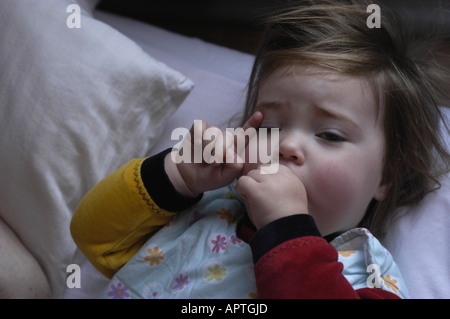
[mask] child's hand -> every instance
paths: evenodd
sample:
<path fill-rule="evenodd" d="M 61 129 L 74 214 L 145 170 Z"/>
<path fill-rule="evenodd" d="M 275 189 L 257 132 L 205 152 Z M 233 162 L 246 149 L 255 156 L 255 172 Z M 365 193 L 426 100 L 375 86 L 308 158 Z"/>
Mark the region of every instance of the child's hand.
<path fill-rule="evenodd" d="M 183 161 L 177 164 L 172 160 L 170 152 L 166 157 L 165 162 L 166 171 L 173 185 L 181 194 L 191 197 L 195 197 L 204 192 L 226 186 L 239 176 L 243 168 L 243 162 L 235 152 L 234 145 L 234 136 L 230 132 L 222 131 L 218 128 L 214 126 L 209 126 L 206 121 L 199 121 L 191 127 L 191 130 L 181 145 L 182 150 L 191 149 L 191 158 L 187 162 Z M 209 164 L 210 160 L 202 156 L 201 163 L 195 163 L 194 156 L 196 150 L 203 155 L 206 147 L 210 150 L 215 149 L 215 156 L 217 156 L 219 148 L 222 149 L 222 158 Z M 262 124 L 263 114 L 257 111 L 245 124 L 243 128 L 244 132 L 249 127 L 257 128 Z M 223 137 L 211 141 L 209 137 L 204 135 L 207 128 L 209 132 L 217 132 L 213 135 Z M 189 143 L 190 147 L 186 147 L 185 143 Z M 196 137 L 202 137 L 201 139 Z"/>
<path fill-rule="evenodd" d="M 278 171 L 274 174 L 261 174 L 260 169 L 251 170 L 246 176 L 241 176 L 236 184 L 236 190 L 244 199 L 248 215 L 257 229 L 258 229 L 271 222 L 281 218 L 296 214 L 308 214 L 308 207 L 307 194 L 304 185 L 296 175 L 286 166 L 280 164 Z"/>

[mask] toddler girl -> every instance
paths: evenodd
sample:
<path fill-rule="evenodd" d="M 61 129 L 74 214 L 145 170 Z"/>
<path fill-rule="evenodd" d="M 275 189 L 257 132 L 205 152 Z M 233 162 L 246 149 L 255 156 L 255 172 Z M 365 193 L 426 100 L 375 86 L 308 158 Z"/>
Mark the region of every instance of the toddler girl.
<path fill-rule="evenodd" d="M 193 126 L 185 143 L 203 150 L 212 146 L 231 161 L 202 162 L 173 160 L 170 149 L 152 157 L 131 161 L 96 185 L 83 199 L 73 217 L 71 231 L 78 246 L 97 269 L 113 280 L 102 297 L 119 298 L 243 298 L 248 297 L 275 298 L 379 298 L 408 297 L 407 290 L 395 262 L 374 236 L 382 236 L 389 217 L 401 205 L 417 202 L 438 184 L 438 177 L 448 172 L 449 155 L 437 137 L 441 117 L 438 105 L 448 98 L 436 83 L 443 68 L 437 61 L 439 51 L 431 51 L 443 47 L 441 39 L 426 44 L 427 51 L 420 51 L 419 41 L 408 48 L 407 38 L 392 15 L 383 10 L 381 29 L 367 27 L 367 5 L 344 4 L 331 1 L 318 1 L 295 7 L 269 20 L 253 67 L 242 125 L 244 129 L 278 128 L 277 143 L 278 169 L 270 174 L 261 174 L 261 163 L 249 161 L 248 156 L 258 144 L 248 143 L 245 155 L 237 154 L 227 139 L 210 140 L 203 134 L 210 126 L 204 121 Z"/>

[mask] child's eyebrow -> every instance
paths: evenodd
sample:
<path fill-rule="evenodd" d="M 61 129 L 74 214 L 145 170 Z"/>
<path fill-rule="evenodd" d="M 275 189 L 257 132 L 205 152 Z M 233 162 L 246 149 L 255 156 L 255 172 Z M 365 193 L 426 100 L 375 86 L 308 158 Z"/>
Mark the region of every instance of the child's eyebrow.
<path fill-rule="evenodd" d="M 314 106 L 315 111 L 318 115 L 322 117 L 334 119 L 343 122 L 357 130 L 362 130 L 360 126 L 354 121 L 350 118 L 343 114 L 341 114 L 319 106 Z"/>

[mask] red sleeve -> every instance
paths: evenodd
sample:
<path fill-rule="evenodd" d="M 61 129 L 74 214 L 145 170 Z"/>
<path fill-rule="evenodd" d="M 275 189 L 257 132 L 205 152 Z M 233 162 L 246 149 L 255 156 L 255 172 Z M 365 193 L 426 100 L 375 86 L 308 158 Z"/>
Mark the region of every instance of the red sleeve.
<path fill-rule="evenodd" d="M 355 290 L 342 274 L 343 265 L 338 260 L 338 254 L 334 247 L 321 237 L 315 236 L 307 236 L 289 240 L 275 247 L 263 255 L 255 264 L 255 275 L 258 294 L 260 298 L 334 298 L 342 299 L 347 298 L 399 298 L 395 294 L 379 289 L 366 288 Z"/>

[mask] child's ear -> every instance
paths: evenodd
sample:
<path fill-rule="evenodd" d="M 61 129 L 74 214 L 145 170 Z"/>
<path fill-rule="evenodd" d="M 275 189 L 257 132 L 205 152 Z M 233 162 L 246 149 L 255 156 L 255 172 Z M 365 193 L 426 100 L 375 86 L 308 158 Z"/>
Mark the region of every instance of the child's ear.
<path fill-rule="evenodd" d="M 384 183 L 382 182 L 377 189 L 377 190 L 374 197 L 376 201 L 382 201 L 386 198 L 389 191 L 391 187 L 391 183 Z"/>

